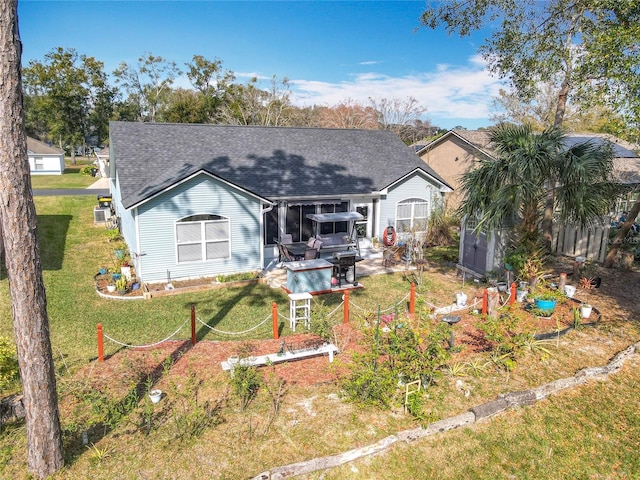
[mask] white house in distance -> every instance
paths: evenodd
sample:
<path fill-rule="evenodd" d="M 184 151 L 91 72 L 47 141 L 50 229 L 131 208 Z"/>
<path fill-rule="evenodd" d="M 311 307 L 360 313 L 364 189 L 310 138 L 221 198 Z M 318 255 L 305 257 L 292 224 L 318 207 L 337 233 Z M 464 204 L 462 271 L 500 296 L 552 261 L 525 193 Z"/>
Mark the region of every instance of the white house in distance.
<path fill-rule="evenodd" d="M 50 146 L 45 143 L 31 137 L 27 137 L 27 149 L 31 175 L 61 175 L 65 170 L 64 152 L 57 148 Z"/>

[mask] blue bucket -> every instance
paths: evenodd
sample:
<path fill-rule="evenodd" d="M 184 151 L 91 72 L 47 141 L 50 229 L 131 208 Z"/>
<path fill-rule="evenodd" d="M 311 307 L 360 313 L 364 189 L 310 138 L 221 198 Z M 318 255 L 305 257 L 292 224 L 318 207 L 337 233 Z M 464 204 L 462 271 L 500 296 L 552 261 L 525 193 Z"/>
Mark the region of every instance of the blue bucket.
<path fill-rule="evenodd" d="M 542 311 L 548 312 L 552 312 L 555 308 L 557 300 L 553 300 L 539 299 L 535 299 L 535 302 L 536 308 Z"/>

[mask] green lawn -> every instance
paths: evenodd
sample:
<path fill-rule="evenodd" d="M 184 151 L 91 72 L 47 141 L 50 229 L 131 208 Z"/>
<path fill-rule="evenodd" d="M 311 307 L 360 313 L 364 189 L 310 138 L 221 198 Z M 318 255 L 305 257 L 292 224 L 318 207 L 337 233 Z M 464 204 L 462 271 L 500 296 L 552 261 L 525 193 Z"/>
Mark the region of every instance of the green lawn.
<path fill-rule="evenodd" d="M 62 175 L 32 175 L 31 178 L 32 187 L 34 190 L 39 189 L 62 189 L 85 188 L 95 182 L 97 179 L 88 175 L 82 175 L 79 171 L 91 161 L 84 157 L 80 157 L 76 159 L 76 165 L 72 165 L 70 158 L 65 158 L 65 170 Z"/>
<path fill-rule="evenodd" d="M 199 371 L 203 382 L 194 386 L 186 375 L 168 373 L 161 387 L 169 396 L 155 407 L 142 397 L 111 430 L 101 426 L 90 431 L 92 445 L 82 447 L 79 433 L 107 406 L 122 406 L 123 399 L 106 396 L 112 383 L 134 381 L 140 367 L 134 362 L 122 361 L 119 375 L 102 377 L 100 363 L 87 363 L 96 356 L 96 325 L 101 322 L 107 334 L 127 344 L 157 343 L 187 321 L 192 304 L 203 321 L 221 330 L 243 331 L 269 317 L 273 301 L 287 317 L 289 301 L 283 291 L 258 284 L 136 301 L 106 300 L 95 295 L 92 278 L 100 267 L 114 265 L 113 244 L 108 242 L 105 228 L 92 226 L 93 197 L 36 197 L 38 228 L 51 326 L 51 337 L 63 406 L 66 466 L 56 479 L 89 478 L 247 478 L 275 466 L 335 453 L 373 443 L 398 431 L 420 424 L 397 408 L 390 411 L 354 405 L 338 399 L 336 384 L 301 387 L 288 384 L 278 418 L 272 418 L 274 397 L 263 389 L 247 411 L 240 411 L 232 394 L 222 410 L 222 424 L 208 425 L 196 436 L 175 437 L 203 420 L 203 402 L 229 394 L 228 378 L 217 369 Z M 303 478 L 343 479 L 448 478 L 638 478 L 640 438 L 638 387 L 640 380 L 640 362 L 637 357 L 619 373 L 602 382 L 594 382 L 487 421 L 408 444 L 396 445 L 386 452 L 327 472 L 316 472 Z M 489 367 L 482 377 L 446 377 L 430 388 L 424 402 L 431 420 L 448 417 L 495 398 L 500 392 L 521 390 L 570 375 L 582 367 L 605 364 L 610 356 L 639 338 L 633 322 L 624 321 L 575 332 L 564 337 L 545 360 L 531 353 L 521 359 L 513 373 Z M 410 282 L 401 273 L 362 278 L 366 288 L 352 292 L 353 303 L 371 312 L 404 301 Z M 24 428 L 20 422 L 0 429 L 0 478 L 27 478 Z M 453 299 L 451 284 L 443 284 L 436 274 L 425 274 L 419 287 L 420 299 L 442 305 L 444 298 Z M 12 336 L 8 281 L 4 272 L 0 279 L 0 335 Z M 223 340 L 207 328 L 198 328 L 200 339 Z M 327 307 L 338 306 L 341 295 L 323 295 Z M 271 334 L 270 320 L 252 338 L 268 338 Z M 468 398 L 457 385 L 461 379 L 472 390 Z M 190 338 L 188 325 L 180 330 L 177 338 Z M 91 376 L 71 375 L 82 366 Z M 87 386 L 101 377 L 103 382 L 94 390 Z M 115 352 L 118 346 L 107 343 L 106 354 Z M 150 433 L 145 429 L 146 420 L 156 425 Z M 291 333 L 283 319 L 282 335 Z M 573 342 L 585 342 L 577 349 Z"/>
<path fill-rule="evenodd" d="M 106 334 L 124 343 L 138 345 L 157 342 L 172 333 L 189 318 L 191 305 L 195 305 L 198 318 L 219 330 L 235 332 L 247 330 L 271 315 L 271 303 L 276 302 L 284 316 L 288 315 L 288 298 L 283 290 L 271 288 L 261 283 L 180 295 L 159 297 L 150 300 L 120 301 L 100 298 L 95 292 L 93 278 L 100 268 L 113 266 L 115 262 L 113 252 L 115 245 L 108 242 L 105 228 L 93 225 L 92 210 L 96 200 L 92 197 L 35 197 L 38 220 L 38 229 L 51 330 L 51 339 L 55 356 L 65 358 L 67 367 L 84 364 L 96 355 L 96 325 L 101 322 Z M 368 281 L 369 288 L 353 294 L 354 301 L 374 311 L 380 301 L 384 308 L 392 305 L 406 295 L 410 284 L 385 276 Z M 0 335 L 12 336 L 10 301 L 8 297 L 8 281 L 4 274 L 0 284 Z M 270 338 L 272 334 L 270 320 L 261 328 L 250 333 L 253 338 Z M 341 303 L 341 295 L 323 295 L 322 301 L 331 308 Z M 224 339 L 203 326 L 197 333 L 200 338 L 219 340 Z M 190 328 L 188 324 L 178 334 L 177 338 L 190 339 Z M 118 345 L 106 343 L 107 354 L 116 350 Z M 282 335 L 289 333 L 288 323 L 282 321 Z"/>

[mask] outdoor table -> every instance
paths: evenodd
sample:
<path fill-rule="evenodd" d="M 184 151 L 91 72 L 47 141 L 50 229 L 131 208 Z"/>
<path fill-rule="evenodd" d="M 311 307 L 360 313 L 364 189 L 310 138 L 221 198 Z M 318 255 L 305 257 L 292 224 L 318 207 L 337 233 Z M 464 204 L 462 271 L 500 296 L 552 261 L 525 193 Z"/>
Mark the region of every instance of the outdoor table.
<path fill-rule="evenodd" d="M 306 250 L 308 247 L 306 242 L 297 242 L 289 244 L 283 244 L 284 248 L 285 246 L 293 258 L 294 257 L 304 257 Z"/>

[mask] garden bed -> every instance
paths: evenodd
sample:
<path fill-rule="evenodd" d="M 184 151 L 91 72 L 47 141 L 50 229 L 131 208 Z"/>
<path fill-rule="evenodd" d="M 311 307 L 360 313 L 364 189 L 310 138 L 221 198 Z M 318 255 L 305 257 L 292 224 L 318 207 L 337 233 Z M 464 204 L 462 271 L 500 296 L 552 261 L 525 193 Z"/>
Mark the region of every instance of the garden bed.
<path fill-rule="evenodd" d="M 265 283 L 265 278 L 255 278 L 252 279 L 220 282 L 214 277 L 185 280 L 173 281 L 169 283 L 158 283 L 148 284 L 144 283 L 137 289 L 128 288 L 125 292 L 109 292 L 107 287 L 111 282 L 111 274 L 97 274 L 94 278 L 95 286 L 97 293 L 104 298 L 124 299 L 129 298 L 148 298 L 197 292 L 226 287 L 232 287 L 260 283 Z"/>

